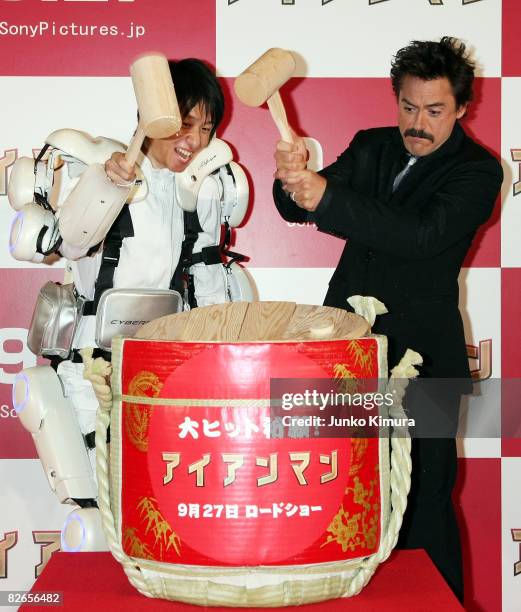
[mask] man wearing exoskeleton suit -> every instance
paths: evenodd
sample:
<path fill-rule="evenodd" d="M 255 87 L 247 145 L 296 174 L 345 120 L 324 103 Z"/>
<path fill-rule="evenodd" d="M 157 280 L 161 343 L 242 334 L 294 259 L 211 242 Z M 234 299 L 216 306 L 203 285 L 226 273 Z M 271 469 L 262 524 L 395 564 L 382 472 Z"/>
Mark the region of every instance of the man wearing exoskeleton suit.
<path fill-rule="evenodd" d="M 248 186 L 243 170 L 233 160 L 229 146 L 214 136 L 224 112 L 224 100 L 220 84 L 207 66 L 197 59 L 169 62 L 183 124 L 175 135 L 162 139 L 145 139 L 137 168 L 129 165 L 123 154 L 124 146 L 105 138 L 94 139 L 74 130 L 59 130 L 48 136 L 44 152 L 50 151 L 47 159 L 19 158 L 12 170 L 9 185 L 9 202 L 18 211 L 11 228 L 10 250 L 16 259 L 39 262 L 52 252 L 67 258 L 67 269 L 72 276 L 76 315 L 71 334 L 71 320 L 63 321 L 67 310 L 62 303 L 49 306 L 56 294 L 63 298 L 64 288 L 48 282 L 41 293 L 29 333 L 29 346 L 35 353 L 51 358 L 51 365 L 28 368 L 17 376 L 13 389 L 13 401 L 22 423 L 32 434 L 49 483 L 62 503 L 73 503 L 83 507 L 65 527 L 61 546 L 70 550 L 96 550 L 105 547 L 96 506 L 94 431 L 98 403 L 90 382 L 83 379 L 83 364 L 79 349 L 99 345 L 96 315 L 100 302 L 112 289 L 161 290 L 176 297 L 185 309 L 230 301 L 253 299 L 254 292 L 244 271 L 232 258 L 225 266 L 222 255 L 227 247 L 221 239 L 221 224 L 225 225 L 225 236 L 244 219 L 248 202 Z M 102 243 L 86 249 L 66 242 L 60 234 L 60 213 L 68 204 L 67 198 L 85 167 L 103 161 L 109 180 L 120 185 L 137 182 L 116 221 L 106 229 Z M 55 212 L 49 203 L 57 167 L 64 164 Z M 71 346 L 56 346 L 65 326 L 68 330 Z M 125 317 L 132 321 L 137 318 L 130 307 Z M 109 357 L 98 346 L 94 353 Z M 51 319 L 56 329 L 49 329 Z"/>

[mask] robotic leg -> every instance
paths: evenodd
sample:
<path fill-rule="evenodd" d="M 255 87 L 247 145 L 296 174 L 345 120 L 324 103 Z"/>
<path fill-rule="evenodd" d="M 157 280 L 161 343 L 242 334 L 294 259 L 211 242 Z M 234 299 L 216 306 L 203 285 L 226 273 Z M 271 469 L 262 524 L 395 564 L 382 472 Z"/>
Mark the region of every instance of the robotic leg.
<path fill-rule="evenodd" d="M 51 366 L 37 366 L 23 370 L 16 376 L 13 388 L 13 405 L 23 426 L 31 433 L 45 474 L 51 487 L 60 502 L 79 506 L 68 517 L 62 531 L 62 550 L 71 552 L 84 551 L 99 551 L 108 549 L 101 525 L 101 518 L 96 502 L 97 488 L 86 445 L 71 401 L 65 397 L 60 379 Z"/>

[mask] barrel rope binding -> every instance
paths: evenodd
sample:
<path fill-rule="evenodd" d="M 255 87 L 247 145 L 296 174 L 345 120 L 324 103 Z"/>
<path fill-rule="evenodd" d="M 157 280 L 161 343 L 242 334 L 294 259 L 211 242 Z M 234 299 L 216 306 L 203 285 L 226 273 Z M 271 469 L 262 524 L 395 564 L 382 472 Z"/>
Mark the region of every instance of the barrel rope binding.
<path fill-rule="evenodd" d="M 391 436 L 391 468 L 390 472 L 391 500 L 392 511 L 388 521 L 387 530 L 378 552 L 374 555 L 365 559 L 361 564 L 359 571 L 350 582 L 348 589 L 348 596 L 356 595 L 366 586 L 379 564 L 387 559 L 397 542 L 407 503 L 407 497 L 410 489 L 412 464 L 411 459 L 411 440 L 408 431 L 401 428 L 393 429 Z M 422 357 L 417 353 L 408 349 L 398 365 L 393 369 L 387 385 L 387 392 L 392 393 L 394 399 L 389 411 L 390 416 L 396 420 L 405 417 L 402 402 L 410 378 L 417 377 L 418 371 L 413 367 L 422 363 Z"/>
<path fill-rule="evenodd" d="M 154 597 L 155 593 L 151 591 L 140 569 L 133 560 L 124 553 L 116 533 L 114 518 L 110 508 L 109 485 L 108 455 L 106 439 L 107 432 L 110 422 L 110 413 L 112 406 L 112 391 L 106 380 L 112 374 L 112 365 L 101 357 L 92 359 L 92 347 L 80 350 L 84 363 L 84 378 L 90 381 L 93 386 L 99 404 L 96 423 L 96 467 L 98 487 L 98 503 L 102 518 L 103 525 L 111 553 L 122 566 L 130 582 L 139 592 L 148 597 Z"/>

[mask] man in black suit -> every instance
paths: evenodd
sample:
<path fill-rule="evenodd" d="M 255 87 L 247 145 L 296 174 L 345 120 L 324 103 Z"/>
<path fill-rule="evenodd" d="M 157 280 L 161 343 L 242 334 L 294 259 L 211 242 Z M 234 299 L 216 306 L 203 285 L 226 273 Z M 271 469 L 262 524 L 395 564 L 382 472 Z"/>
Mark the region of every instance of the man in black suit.
<path fill-rule="evenodd" d="M 349 309 L 346 299 L 352 295 L 374 296 L 384 303 L 390 313 L 377 318 L 373 331 L 389 338 L 389 366 L 393 368 L 408 347 L 422 354 L 421 377 L 470 379 L 462 321 L 458 306 L 458 274 L 478 227 L 490 217 L 502 180 L 502 168 L 496 159 L 466 135 L 458 120 L 463 117 L 472 98 L 474 67 L 462 43 L 446 36 L 438 42 L 415 41 L 395 54 L 390 76 L 398 104 L 398 127 L 376 128 L 358 132 L 347 149 L 329 166 L 318 173 L 305 169 L 307 153 L 302 139 L 297 137 L 293 145 L 282 141 L 277 144 L 274 199 L 282 218 L 292 222 L 314 221 L 320 230 L 345 238 L 347 242 L 329 285 L 324 304 Z M 460 600 L 464 597 L 459 536 L 451 499 L 457 468 L 455 440 L 433 436 L 413 440 L 413 465 L 412 486 L 399 544 L 406 548 L 425 548 Z M 441 413 L 456 415 L 460 397 L 458 392 L 444 398 Z"/>

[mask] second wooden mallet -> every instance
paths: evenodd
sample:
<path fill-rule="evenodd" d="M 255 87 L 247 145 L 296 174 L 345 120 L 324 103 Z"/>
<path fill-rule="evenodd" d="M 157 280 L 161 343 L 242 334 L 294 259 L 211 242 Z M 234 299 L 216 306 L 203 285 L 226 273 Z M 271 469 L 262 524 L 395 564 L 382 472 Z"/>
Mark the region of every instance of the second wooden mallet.
<path fill-rule="evenodd" d="M 280 87 L 293 75 L 296 65 L 294 57 L 289 51 L 278 48 L 272 48 L 267 51 L 237 77 L 234 84 L 234 88 L 237 96 L 243 103 L 249 106 L 259 106 L 267 102 L 270 112 L 283 140 L 289 142 L 293 142 L 293 138 L 289 127 L 285 110 L 279 91 Z"/>

